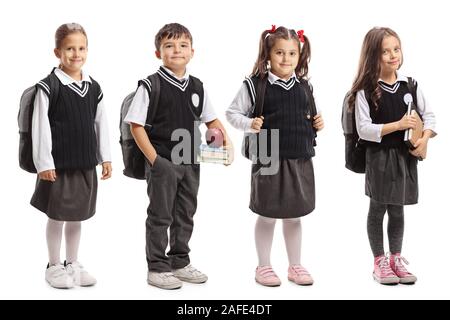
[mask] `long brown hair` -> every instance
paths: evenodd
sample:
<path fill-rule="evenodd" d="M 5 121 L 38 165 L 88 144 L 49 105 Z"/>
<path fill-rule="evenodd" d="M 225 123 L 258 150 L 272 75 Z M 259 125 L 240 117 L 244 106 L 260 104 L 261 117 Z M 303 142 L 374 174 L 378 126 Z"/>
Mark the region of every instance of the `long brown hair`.
<path fill-rule="evenodd" d="M 365 36 L 362 47 L 359 64 L 358 71 L 352 86 L 350 99 L 349 100 L 349 108 L 354 108 L 357 91 L 365 90 L 370 100 L 375 107 L 378 108 L 378 103 L 381 97 L 381 90 L 378 85 L 378 81 L 380 77 L 381 70 L 380 63 L 382 51 L 382 42 L 385 37 L 390 36 L 397 38 L 401 47 L 401 42 L 399 37 L 396 32 L 389 28 L 383 27 L 374 27 Z M 402 60 L 399 67 L 401 67 Z"/>
<path fill-rule="evenodd" d="M 56 30 L 55 37 L 55 48 L 60 49 L 64 38 L 73 33 L 74 33 L 78 32 L 83 34 L 86 38 L 86 44 L 87 42 L 87 35 L 84 28 L 79 24 L 77 23 L 67 23 L 62 25 Z"/>
<path fill-rule="evenodd" d="M 261 34 L 259 46 L 259 51 L 257 59 L 252 72 L 252 75 L 256 75 L 262 78 L 268 71 L 267 63 L 270 59 L 270 51 L 274 45 L 277 39 L 282 39 L 287 40 L 294 39 L 298 43 L 298 47 L 300 54 L 299 61 L 295 71 L 298 78 L 306 78 L 308 74 L 308 63 L 309 63 L 311 54 L 310 43 L 307 37 L 303 35 L 304 41 L 303 46 L 301 43 L 298 35 L 296 31 L 292 29 L 288 29 L 282 26 L 281 26 L 273 30 L 266 30 Z"/>

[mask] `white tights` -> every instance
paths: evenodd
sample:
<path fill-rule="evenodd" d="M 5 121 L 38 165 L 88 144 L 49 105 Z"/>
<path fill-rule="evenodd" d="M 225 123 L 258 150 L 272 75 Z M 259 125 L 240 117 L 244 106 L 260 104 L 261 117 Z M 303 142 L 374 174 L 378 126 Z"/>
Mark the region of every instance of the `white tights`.
<path fill-rule="evenodd" d="M 255 227 L 255 240 L 259 266 L 267 266 L 271 265 L 270 256 L 273 239 L 275 225 L 277 219 L 262 217 L 264 216 L 258 216 Z M 302 231 L 300 218 L 296 218 L 294 219 L 282 219 L 283 223 L 283 232 L 289 263 L 291 265 L 300 265 L 301 249 Z"/>
<path fill-rule="evenodd" d="M 67 263 L 75 262 L 78 258 L 78 250 L 80 241 L 81 231 L 81 222 L 77 221 L 71 222 L 58 221 L 50 219 L 48 220 L 46 231 L 46 236 L 48 249 L 49 259 L 49 264 L 53 265 L 61 263 L 60 256 L 62 233 L 63 225 L 66 224 L 64 229 L 65 233 L 66 247 L 66 259 Z"/>

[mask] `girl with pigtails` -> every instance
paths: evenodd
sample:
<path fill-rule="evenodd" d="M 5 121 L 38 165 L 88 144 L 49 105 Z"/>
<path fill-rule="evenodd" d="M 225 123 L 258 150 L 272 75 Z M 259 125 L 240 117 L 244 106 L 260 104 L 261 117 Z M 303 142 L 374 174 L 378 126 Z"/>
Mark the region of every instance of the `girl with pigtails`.
<path fill-rule="evenodd" d="M 302 234 L 300 218 L 312 212 L 315 207 L 315 185 L 312 158 L 315 154 L 314 148 L 316 132 L 324 128 L 323 118 L 315 109 L 315 104 L 311 85 L 308 80 L 308 65 L 311 53 L 309 40 L 302 31 L 272 26 L 272 29 L 263 32 L 260 39 L 260 47 L 257 60 L 250 76 L 246 78 L 235 98 L 226 113 L 227 119 L 234 127 L 248 133 L 253 133 L 257 135 L 266 134 L 268 139 L 257 139 L 257 153 L 252 165 L 251 182 L 250 209 L 257 214 L 255 229 L 255 243 L 259 261 L 255 274 L 256 283 L 266 286 L 279 286 L 282 282 L 271 266 L 270 255 L 276 221 L 280 218 L 283 222 L 283 231 L 289 263 L 288 272 L 288 280 L 300 285 L 313 285 L 313 279 L 309 273 L 301 264 L 301 244 Z M 261 161 L 261 150 L 271 150 L 270 155 L 271 162 L 277 162 L 276 170 L 266 170 L 274 164 Z M 275 130 L 278 137 L 278 148 L 272 147 L 273 140 L 271 136 Z M 258 108 L 256 104 L 262 104 L 262 109 Z"/>

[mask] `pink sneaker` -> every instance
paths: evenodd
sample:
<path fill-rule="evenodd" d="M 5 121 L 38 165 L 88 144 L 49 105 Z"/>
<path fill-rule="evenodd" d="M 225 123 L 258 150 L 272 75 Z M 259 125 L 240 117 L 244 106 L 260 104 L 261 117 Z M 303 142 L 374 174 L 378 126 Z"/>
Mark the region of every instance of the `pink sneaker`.
<path fill-rule="evenodd" d="M 299 265 L 293 265 L 288 268 L 288 280 L 293 282 L 299 285 L 306 286 L 311 285 L 315 282 L 309 273 L 303 266 Z"/>
<path fill-rule="evenodd" d="M 264 286 L 274 287 L 276 286 L 280 286 L 281 282 L 279 278 L 273 270 L 271 266 L 259 266 L 256 268 L 255 277 L 255 281 L 260 284 Z"/>
<path fill-rule="evenodd" d="M 373 277 L 375 280 L 381 284 L 388 285 L 394 285 L 398 284 L 400 280 L 391 268 L 387 257 L 387 256 L 382 255 L 384 256 L 379 256 L 375 258 Z"/>
<path fill-rule="evenodd" d="M 403 262 L 408 265 L 409 264 L 407 260 L 398 253 L 396 254 L 391 254 L 390 257 L 390 266 L 391 268 L 398 277 L 400 279 L 400 283 L 403 284 L 413 284 L 417 281 L 417 277 L 415 276 L 406 269 L 402 262 Z"/>

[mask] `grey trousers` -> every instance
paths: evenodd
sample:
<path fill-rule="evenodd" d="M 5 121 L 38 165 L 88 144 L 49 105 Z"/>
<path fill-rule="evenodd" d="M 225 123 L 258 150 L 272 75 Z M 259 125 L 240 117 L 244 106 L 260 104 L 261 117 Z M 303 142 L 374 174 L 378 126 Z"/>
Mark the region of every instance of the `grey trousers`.
<path fill-rule="evenodd" d="M 165 158 L 158 156 L 153 166 L 146 162 L 146 177 L 148 185 L 147 190 L 150 202 L 147 210 L 146 231 L 146 257 L 149 271 L 160 272 L 167 272 L 187 266 L 190 262 L 189 257 L 190 250 L 188 245 L 193 229 L 193 217 L 197 207 L 197 197 L 199 185 L 200 165 L 175 165 Z M 168 243 L 168 228 L 170 232 L 170 251 L 166 254 Z"/>

